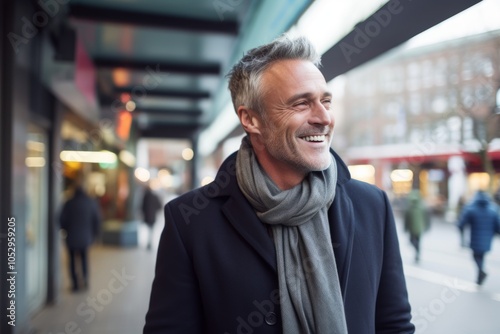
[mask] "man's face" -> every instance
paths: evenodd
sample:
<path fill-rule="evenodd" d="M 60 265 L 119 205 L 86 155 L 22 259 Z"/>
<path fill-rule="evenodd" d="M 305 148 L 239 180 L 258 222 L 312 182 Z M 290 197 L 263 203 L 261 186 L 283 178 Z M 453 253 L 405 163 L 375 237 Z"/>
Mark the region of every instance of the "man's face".
<path fill-rule="evenodd" d="M 262 143 L 265 148 L 259 159 L 271 164 L 284 172 L 304 173 L 326 169 L 330 164 L 332 159 L 329 152 L 334 126 L 334 118 L 330 109 L 331 101 L 331 96 L 323 76 L 316 66 L 310 62 L 302 60 L 284 60 L 271 65 L 263 74 L 261 83 L 263 104 L 263 114 L 260 129 Z"/>

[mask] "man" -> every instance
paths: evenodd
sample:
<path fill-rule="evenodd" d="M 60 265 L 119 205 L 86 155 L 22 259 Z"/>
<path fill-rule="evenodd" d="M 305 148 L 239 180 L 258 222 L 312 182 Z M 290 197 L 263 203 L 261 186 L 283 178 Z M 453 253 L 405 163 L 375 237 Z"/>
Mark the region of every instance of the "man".
<path fill-rule="evenodd" d="M 317 333 L 354 333 L 414 333 L 392 212 L 386 194 L 373 186 L 350 179 L 349 170 L 330 147 L 334 124 L 330 93 L 324 78 L 318 69 L 320 58 L 308 41 L 303 38 L 294 39 L 284 36 L 268 44 L 249 51 L 233 68 L 229 75 L 229 85 L 235 110 L 246 133 L 240 149 L 223 163 L 213 183 L 183 195 L 167 204 L 165 208 L 166 225 L 159 247 L 156 270 L 144 333 Z"/>
<path fill-rule="evenodd" d="M 145 186 L 145 187 L 141 205 L 141 210 L 143 215 L 143 219 L 148 228 L 148 234 L 147 249 L 151 251 L 153 235 L 153 230 L 156 220 L 156 216 L 158 212 L 162 205 L 158 196 L 154 193 L 149 184 Z"/>
<path fill-rule="evenodd" d="M 423 203 L 420 193 L 420 190 L 414 188 L 408 195 L 408 201 L 404 216 L 405 231 L 409 233 L 411 243 L 415 250 L 415 263 L 418 263 L 420 259 L 420 243 L 422 234 L 429 228 L 430 224 L 427 209 Z"/>
<path fill-rule="evenodd" d="M 82 185 L 83 181 L 82 176 L 78 175 L 75 180 L 75 188 L 73 197 L 66 202 L 63 207 L 60 216 L 60 227 L 66 231 L 66 242 L 68 250 L 70 263 L 70 274 L 72 282 L 72 291 L 75 292 L 82 288 L 88 288 L 88 248 L 92 243 L 99 232 L 101 221 L 99 208 L 96 202 L 87 195 L 83 189 Z M 81 274 L 77 273 L 77 261 L 81 262 L 80 263 Z"/>
<path fill-rule="evenodd" d="M 477 267 L 477 275 L 476 284 L 482 285 L 487 275 L 484 269 L 484 260 L 485 254 L 491 250 L 492 240 L 496 232 L 500 234 L 500 218 L 494 205 L 487 193 L 480 190 L 476 194 L 471 204 L 467 205 L 464 209 L 459 221 L 458 226 L 462 235 L 466 226 L 470 226 L 470 242 L 469 246 L 473 252 L 473 258 Z"/>

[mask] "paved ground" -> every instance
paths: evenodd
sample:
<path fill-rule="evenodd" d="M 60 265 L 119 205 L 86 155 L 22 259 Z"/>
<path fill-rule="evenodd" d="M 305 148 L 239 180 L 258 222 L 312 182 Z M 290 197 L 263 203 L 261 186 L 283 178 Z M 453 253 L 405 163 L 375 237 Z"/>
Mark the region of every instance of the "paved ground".
<path fill-rule="evenodd" d="M 414 261 L 414 252 L 405 234 L 400 231 L 400 243 L 411 304 L 413 312 L 413 321 L 417 327 L 417 333 L 434 334 L 493 334 L 500 333 L 500 236 L 494 239 L 493 250 L 486 256 L 486 270 L 489 274 L 481 288 L 475 284 L 476 276 L 476 269 L 469 249 L 460 247 L 460 239 L 456 227 L 451 224 L 436 220 L 430 230 L 422 239 L 422 257 L 417 265 Z"/>
<path fill-rule="evenodd" d="M 123 248 L 97 245 L 92 248 L 89 255 L 91 261 L 90 268 L 90 281 L 89 288 L 86 292 L 71 293 L 69 289 L 70 285 L 69 276 L 64 271 L 62 281 L 62 296 L 60 302 L 55 306 L 47 307 L 33 318 L 33 326 L 36 334 L 88 333 L 97 334 L 124 334 L 141 333 L 144 325 L 144 317 L 148 306 L 151 284 L 154 274 L 154 266 L 156 257 L 157 241 L 163 227 L 162 220 L 157 225 L 155 231 L 155 242 L 152 252 L 145 248 L 147 231 L 143 225 L 140 229 L 139 238 L 140 242 L 138 248 Z M 66 269 L 66 255 L 62 254 L 62 267 Z"/>
<path fill-rule="evenodd" d="M 475 271 L 469 250 L 460 247 L 458 234 L 455 227 L 447 223 L 436 220 L 422 241 L 422 257 L 420 263 L 415 264 L 413 260 L 413 250 L 401 228 L 401 222 L 397 222 L 410 299 L 413 310 L 414 322 L 417 326 L 417 333 L 434 334 L 491 334 L 500 333 L 500 238 L 496 238 L 493 251 L 489 254 L 486 260 L 489 275 L 481 289 L 475 283 Z M 140 247 L 129 249 L 98 245 L 91 249 L 91 278 L 89 291 L 74 294 L 69 292 L 69 283 L 67 274 L 63 272 L 63 288 L 62 297 L 58 305 L 46 308 L 34 317 L 33 324 L 37 334 L 85 333 L 100 334 L 132 334 L 141 333 L 147 308 L 153 274 L 157 241 L 163 227 L 162 218 L 156 226 L 153 252 L 145 249 L 146 231 L 143 226 L 140 232 Z M 64 268 L 66 259 L 63 253 L 61 260 Z"/>

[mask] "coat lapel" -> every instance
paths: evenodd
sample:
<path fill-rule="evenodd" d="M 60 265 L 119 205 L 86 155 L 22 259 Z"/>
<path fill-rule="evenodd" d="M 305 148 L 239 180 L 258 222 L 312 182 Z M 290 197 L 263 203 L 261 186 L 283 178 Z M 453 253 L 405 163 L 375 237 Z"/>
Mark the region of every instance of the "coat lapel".
<path fill-rule="evenodd" d="M 255 250 L 264 260 L 268 264 L 276 271 L 277 269 L 276 260 L 276 256 L 273 239 L 269 234 L 267 230 L 266 225 L 259 220 L 250 205 L 240 198 L 233 198 L 235 197 L 229 199 L 221 209 L 233 226 L 239 233 Z"/>
<path fill-rule="evenodd" d="M 235 229 L 244 239 L 263 259 L 273 270 L 277 271 L 276 254 L 273 240 L 266 227 L 257 217 L 253 209 L 239 189 L 234 171 L 235 154 L 233 154 L 222 165 L 216 178 L 215 183 L 223 186 L 214 197 L 227 196 L 228 198 L 221 210 Z M 334 156 L 337 162 L 338 171 L 337 190 L 335 199 L 329 210 L 328 217 L 329 217 L 331 238 L 344 299 L 350 264 L 354 237 L 354 223 L 352 202 L 344 190 L 343 184 L 351 179 L 348 169 L 338 155 L 332 150 Z"/>
<path fill-rule="evenodd" d="M 349 197 L 346 193 L 343 185 L 350 180 L 350 175 L 348 169 L 336 153 L 331 151 L 337 161 L 338 175 L 337 186 L 335 198 L 330 208 L 328 213 L 332 243 L 342 292 L 344 300 L 348 278 L 353 246 L 354 234 L 354 216 L 352 203 Z"/>
<path fill-rule="evenodd" d="M 349 274 L 349 266 L 351 259 L 354 235 L 354 228 L 352 206 L 350 199 L 346 197 L 343 193 L 342 189 L 337 188 L 337 193 L 334 201 L 329 211 L 330 230 L 333 248 L 341 287 L 344 299 L 347 281 Z"/>
<path fill-rule="evenodd" d="M 218 172 L 214 183 L 217 190 L 212 197 L 226 197 L 227 201 L 222 205 L 222 211 L 234 228 L 242 237 L 263 259 L 268 264 L 276 271 L 277 269 L 274 242 L 267 229 L 266 225 L 259 220 L 253 209 L 240 190 L 237 181 L 235 173 L 235 166 L 236 154 L 233 154 L 225 160 Z"/>

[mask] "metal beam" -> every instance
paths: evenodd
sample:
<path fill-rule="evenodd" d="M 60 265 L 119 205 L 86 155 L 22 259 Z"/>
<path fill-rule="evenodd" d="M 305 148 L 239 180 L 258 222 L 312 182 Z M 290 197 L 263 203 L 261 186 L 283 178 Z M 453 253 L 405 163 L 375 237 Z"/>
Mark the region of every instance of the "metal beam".
<path fill-rule="evenodd" d="M 335 45 L 323 54 L 322 59 L 323 66 L 322 71 L 327 81 L 369 61 L 439 23 L 481 1 L 479 0 L 426 0 L 412 1 L 390 0 L 367 19 L 357 25 L 354 29 Z"/>
<path fill-rule="evenodd" d="M 169 89 L 151 89 L 147 91 L 147 96 L 162 97 L 166 97 L 188 99 L 205 99 L 210 98 L 211 95 L 209 91 L 197 90 L 191 90 Z M 128 87 L 117 87 L 113 90 L 118 94 L 123 93 L 129 93 L 134 91 L 135 86 Z"/>
<path fill-rule="evenodd" d="M 93 61 L 95 66 L 99 68 L 122 68 L 155 73 L 160 72 L 199 75 L 219 75 L 221 71 L 221 64 L 214 62 L 205 62 L 201 61 L 191 62 L 182 61 L 148 60 L 132 59 L 120 57 L 94 57 Z"/>
<path fill-rule="evenodd" d="M 203 128 L 201 125 L 187 124 L 178 124 L 174 125 L 168 124 L 162 124 L 164 125 L 156 124 L 158 125 L 151 126 L 144 128 L 139 129 L 140 134 L 139 134 L 141 138 L 160 138 L 183 139 L 190 139 Z"/>
<path fill-rule="evenodd" d="M 163 14 L 152 12 L 141 12 L 128 10 L 114 7 L 115 8 L 83 4 L 70 4 L 68 12 L 69 17 L 72 18 L 96 22 L 121 24 L 168 29 L 174 29 L 205 33 L 219 33 L 233 35 L 237 36 L 239 28 L 237 21 L 226 19 L 222 21 L 218 20 L 212 20 L 179 16 L 168 14 Z"/>
<path fill-rule="evenodd" d="M 139 105 L 133 113 L 133 115 L 140 114 L 145 114 L 157 116 L 183 116 L 195 118 L 201 116 L 203 113 L 203 111 L 199 109 L 179 109 L 157 108 L 141 108 Z"/>

